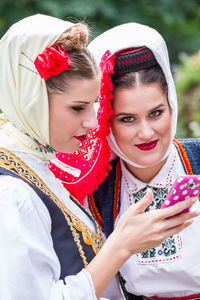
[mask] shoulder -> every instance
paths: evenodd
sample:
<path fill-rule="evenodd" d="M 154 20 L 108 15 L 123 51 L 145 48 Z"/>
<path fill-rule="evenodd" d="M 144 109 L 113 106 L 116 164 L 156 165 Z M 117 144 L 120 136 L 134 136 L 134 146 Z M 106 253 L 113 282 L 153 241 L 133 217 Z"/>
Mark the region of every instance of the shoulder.
<path fill-rule="evenodd" d="M 26 194 L 26 195 L 31 193 L 31 189 L 24 181 L 19 178 L 17 178 L 7 175 L 0 175 L 0 197 L 2 193 L 12 194 L 19 193 L 21 194 L 21 196 Z"/>
<path fill-rule="evenodd" d="M 50 219 L 48 211 L 41 200 L 33 189 L 25 182 L 19 178 L 11 177 L 13 176 L 0 175 L 0 206 L 1 210 L 5 210 L 5 212 L 8 208 L 13 212 L 17 213 L 21 215 L 28 214 L 33 215 L 37 212 L 40 212 L 44 217 Z"/>
<path fill-rule="evenodd" d="M 195 174 L 199 174 L 200 166 L 200 139 L 198 138 L 191 138 L 189 139 L 185 139 L 175 140 L 174 143 L 176 147 L 185 170 L 190 173 L 191 171 Z"/>
<path fill-rule="evenodd" d="M 179 139 L 177 140 L 179 144 L 179 145 L 176 144 L 176 140 L 175 143 L 179 150 L 184 149 L 189 157 L 190 158 L 195 157 L 200 159 L 200 138 L 190 138 L 186 139 Z"/>
<path fill-rule="evenodd" d="M 194 147 L 200 147 L 200 138 L 189 138 L 185 139 L 178 139 L 178 143 L 179 141 L 183 146 Z"/>

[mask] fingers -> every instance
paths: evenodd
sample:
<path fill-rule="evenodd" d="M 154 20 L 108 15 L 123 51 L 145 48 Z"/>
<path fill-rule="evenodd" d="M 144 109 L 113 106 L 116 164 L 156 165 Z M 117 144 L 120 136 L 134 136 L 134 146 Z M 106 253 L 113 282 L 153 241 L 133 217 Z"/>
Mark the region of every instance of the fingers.
<path fill-rule="evenodd" d="M 164 225 L 163 228 L 169 229 L 172 228 L 176 227 L 183 224 L 184 223 L 191 220 L 191 219 L 200 215 L 200 212 L 198 211 L 190 211 L 187 213 L 185 213 L 174 216 L 166 219 L 162 221 Z"/>
<path fill-rule="evenodd" d="M 165 208 L 161 210 L 160 209 L 161 215 L 161 216 L 163 219 L 171 217 L 176 215 L 180 213 L 185 209 L 190 207 L 196 202 L 198 198 L 196 197 L 191 197 L 193 198 L 189 198 L 183 201 L 181 201 L 172 206 Z"/>
<path fill-rule="evenodd" d="M 168 238 L 169 237 L 179 233 L 179 232 L 183 230 L 189 226 L 195 221 L 191 219 L 189 220 L 188 220 L 182 224 L 170 229 L 167 231 L 166 231 L 164 239 Z"/>
<path fill-rule="evenodd" d="M 150 205 L 153 199 L 153 193 L 151 189 L 149 188 L 148 188 L 144 197 L 137 203 L 133 206 L 134 212 L 135 210 L 135 215 L 138 214 L 140 214 L 144 212 L 146 208 Z"/>
<path fill-rule="evenodd" d="M 133 219 L 132 218 L 132 217 L 137 215 L 143 213 L 145 210 L 151 203 L 153 199 L 153 194 L 151 189 L 149 188 L 148 188 L 146 193 L 144 197 L 137 203 L 133 205 L 130 206 L 127 211 L 125 211 L 123 215 L 120 218 L 118 223 L 119 223 L 123 222 L 121 221 L 126 219 L 128 221 L 129 218 Z"/>

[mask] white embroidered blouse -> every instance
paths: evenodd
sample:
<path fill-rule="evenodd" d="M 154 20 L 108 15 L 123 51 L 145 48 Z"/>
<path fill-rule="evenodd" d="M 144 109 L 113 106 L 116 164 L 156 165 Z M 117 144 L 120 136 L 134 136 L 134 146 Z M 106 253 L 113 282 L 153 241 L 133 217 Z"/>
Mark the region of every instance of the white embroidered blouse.
<path fill-rule="evenodd" d="M 200 244 L 199 234 L 200 226 L 200 218 L 196 218 L 193 224 L 180 233 L 165 240 L 161 246 L 143 253 L 139 253 L 131 257 L 123 266 L 120 271 L 126 282 L 126 287 L 129 292 L 138 295 L 164 297 L 181 297 L 200 293 L 200 258 L 199 254 Z M 166 188 L 170 188 L 175 179 L 179 176 L 185 174 L 182 164 L 174 145 L 164 166 L 148 185 L 154 190 L 154 200 L 149 209 L 154 209 L 159 208 L 167 191 Z M 140 181 L 130 174 L 121 160 L 122 175 L 121 196 L 121 206 L 118 218 L 128 209 L 128 207 L 141 199 L 144 193 L 141 190 L 147 185 Z M 200 203 L 198 200 L 192 207 L 200 211 Z"/>
<path fill-rule="evenodd" d="M 60 265 L 56 254 L 54 250 L 51 235 L 51 221 L 49 213 L 46 207 L 38 196 L 29 185 L 19 179 L 8 176 L 0 175 L 0 255 L 1 259 L 0 268 L 0 299 L 13 300 L 72 300 L 79 300 L 83 299 L 92 300 L 96 299 L 93 283 L 90 274 L 84 269 L 75 276 L 66 276 L 65 281 L 59 280 L 60 272 Z M 15 154 L 25 162 L 35 173 L 39 174 L 40 177 L 65 206 L 80 218 L 91 230 L 95 231 L 95 227 L 92 221 L 74 202 L 70 200 L 68 192 L 49 170 L 47 163 L 23 153 L 17 152 Z"/>

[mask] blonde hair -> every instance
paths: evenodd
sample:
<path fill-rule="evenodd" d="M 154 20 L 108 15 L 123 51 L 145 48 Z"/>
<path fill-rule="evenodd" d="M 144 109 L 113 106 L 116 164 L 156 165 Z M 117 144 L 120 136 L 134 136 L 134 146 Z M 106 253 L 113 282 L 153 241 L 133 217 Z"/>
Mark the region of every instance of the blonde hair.
<path fill-rule="evenodd" d="M 67 52 L 70 58 L 73 63 L 68 70 L 64 71 L 58 75 L 50 77 L 46 82 L 48 94 L 61 93 L 65 92 L 70 85 L 70 81 L 74 79 L 92 79 L 96 77 L 99 72 L 94 59 L 87 49 L 87 45 L 89 38 L 90 34 L 90 30 L 87 24 L 83 23 L 79 23 L 71 27 L 62 34 L 59 38 L 54 44 L 56 46 L 58 45 Z"/>
<path fill-rule="evenodd" d="M 89 39 L 90 31 L 90 30 L 87 24 L 83 23 L 81 23 L 71 27 L 62 34 L 56 42 L 55 45 L 58 45 L 62 47 L 66 52 L 74 50 L 82 50 L 87 44 Z"/>

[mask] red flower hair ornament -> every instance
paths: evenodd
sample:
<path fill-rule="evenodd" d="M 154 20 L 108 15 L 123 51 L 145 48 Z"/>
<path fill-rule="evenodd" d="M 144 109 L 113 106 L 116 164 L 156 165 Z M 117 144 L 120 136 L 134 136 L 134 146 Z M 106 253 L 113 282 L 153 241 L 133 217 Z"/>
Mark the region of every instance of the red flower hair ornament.
<path fill-rule="evenodd" d="M 69 68 L 73 63 L 70 58 L 68 54 L 59 46 L 52 46 L 45 48 L 45 49 L 42 53 L 37 56 L 34 62 L 36 68 L 41 77 L 41 78 L 45 78 L 46 80 L 52 76 L 55 76 L 59 74 L 63 71 L 69 69 Z"/>

